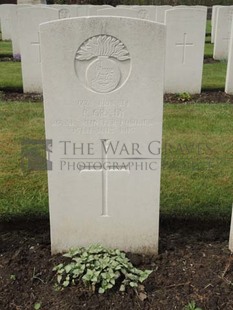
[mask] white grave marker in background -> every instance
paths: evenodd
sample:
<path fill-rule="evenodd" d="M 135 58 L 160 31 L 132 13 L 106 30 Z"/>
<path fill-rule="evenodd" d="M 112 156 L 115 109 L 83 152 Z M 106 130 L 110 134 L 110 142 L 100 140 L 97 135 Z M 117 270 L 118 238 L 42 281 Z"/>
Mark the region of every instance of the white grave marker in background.
<path fill-rule="evenodd" d="M 17 5 L 16 10 L 11 10 L 10 15 L 11 15 L 12 23 L 12 28 L 13 30 L 11 34 L 12 46 L 13 56 L 17 58 L 21 57 L 20 56 L 20 50 L 19 33 L 18 15 L 18 10 L 21 10 L 19 9 L 29 7 L 32 5 Z"/>
<path fill-rule="evenodd" d="M 166 48 L 165 73 L 165 92 L 170 93 L 179 93 L 186 92 L 193 93 L 200 93 L 201 89 L 203 63 L 205 38 L 206 16 L 206 10 L 190 8 L 174 9 L 166 11 L 165 23 L 167 27 Z"/>
<path fill-rule="evenodd" d="M 97 10 L 97 15 L 100 16 L 117 16 L 128 17 L 137 18 L 138 16 L 138 14 L 136 10 L 129 9 L 125 8 L 108 8 L 106 9 L 101 9 Z"/>
<path fill-rule="evenodd" d="M 217 60 L 223 60 L 228 58 L 229 44 L 231 33 L 231 28 L 233 13 L 233 6 L 229 6 L 225 7 L 219 7 L 217 10 L 215 34 L 214 43 L 213 58 Z"/>
<path fill-rule="evenodd" d="M 232 95 L 233 93 L 233 24 L 232 22 L 231 33 L 230 41 L 229 46 L 229 50 L 227 66 L 226 80 L 225 85 L 225 92 Z"/>
<path fill-rule="evenodd" d="M 161 6 L 156 6 L 156 22 L 163 23 L 165 22 L 165 14 L 166 10 L 169 10 L 173 8 L 172 6 L 167 5 L 163 5 Z"/>
<path fill-rule="evenodd" d="M 24 92 L 42 93 L 41 66 L 40 59 L 40 51 L 39 30 L 39 26 L 41 23 L 57 19 L 59 19 L 59 10 L 45 7 L 30 7 L 28 8 L 23 8 L 18 11 L 19 33 L 21 60 L 22 69 L 23 85 Z"/>
<path fill-rule="evenodd" d="M 219 5 L 214 5 L 212 8 L 211 26 L 211 43 L 214 43 L 215 35 L 216 24 L 217 18 L 217 11 L 219 7 L 222 7 Z"/>
<path fill-rule="evenodd" d="M 0 5 L 1 15 L 1 24 L 2 40 L 11 40 L 12 26 L 12 21 L 11 16 L 13 15 L 12 12 L 12 11 L 16 11 L 17 6 L 14 4 L 2 4 Z"/>
<path fill-rule="evenodd" d="M 138 14 L 137 18 L 144 19 L 154 21 L 156 21 L 156 6 L 149 5 L 145 5 L 143 6 L 132 6 L 131 9 L 136 10 Z"/>
<path fill-rule="evenodd" d="M 97 11 L 101 9 L 111 8 L 115 8 L 109 5 L 89 5 L 88 8 L 88 15 L 91 16 L 96 16 L 98 15 Z"/>
<path fill-rule="evenodd" d="M 41 25 L 40 29 L 46 134 L 47 139 L 52 139 L 53 147 L 52 157 L 53 169 L 48 172 L 52 253 L 65 251 L 72 247 L 85 246 L 96 243 L 128 251 L 143 253 L 158 253 L 159 212 L 161 155 L 160 154 L 162 131 L 164 57 L 165 51 L 165 26 L 143 20 L 117 17 L 88 17 L 53 22 Z"/>

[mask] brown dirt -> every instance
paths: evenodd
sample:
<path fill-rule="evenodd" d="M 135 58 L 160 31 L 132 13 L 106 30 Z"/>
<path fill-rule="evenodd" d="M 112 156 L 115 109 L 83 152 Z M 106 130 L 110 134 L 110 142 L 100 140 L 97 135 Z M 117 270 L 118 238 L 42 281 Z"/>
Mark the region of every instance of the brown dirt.
<path fill-rule="evenodd" d="M 49 225 L 46 221 L 36 221 L 32 223 L 23 222 L 19 224 L 15 223 L 6 225 L 0 224 L 0 310 L 22 310 L 33 309 L 35 303 L 40 301 L 42 310 L 97 309 L 105 310 L 116 309 L 133 310 L 138 309 L 165 310 L 182 309 L 190 300 L 195 300 L 197 305 L 204 310 L 233 310 L 233 258 L 227 247 L 227 242 L 229 227 L 229 223 L 198 223 L 194 224 L 186 221 L 175 219 L 161 222 L 160 243 L 160 254 L 156 257 L 148 257 L 128 254 L 134 264 L 141 268 L 153 269 L 154 271 L 144 283 L 147 299 L 142 302 L 136 292 L 130 289 L 124 294 L 113 290 L 102 296 L 92 292 L 82 285 L 68 288 L 61 292 L 55 291 L 53 287 L 55 280 L 52 268 L 62 259 L 58 256 L 51 257 L 50 252 Z"/>
<path fill-rule="evenodd" d="M 182 97 L 182 95 L 176 94 L 165 94 L 164 98 L 164 102 L 169 103 L 191 104 L 198 103 L 210 103 L 208 104 L 217 103 L 227 103 L 232 104 L 233 102 L 233 96 L 229 95 L 222 91 L 205 91 L 200 94 L 190 95 L 190 98 L 185 100 Z"/>
<path fill-rule="evenodd" d="M 34 102 L 38 102 L 43 101 L 43 97 L 41 94 L 23 93 L 19 91 L 17 92 L 11 91 L 9 88 L 9 91 L 1 91 L 0 94 L 2 100 L 11 102 L 12 101 L 19 101 L 26 102 L 24 101 Z"/>
<path fill-rule="evenodd" d="M 13 60 L 13 56 L 4 56 L 0 57 L 0 62 L 14 61 Z"/>
<path fill-rule="evenodd" d="M 211 57 L 207 57 L 205 58 L 204 59 L 204 64 L 208 64 L 219 63 L 220 61 L 221 60 L 216 60 Z"/>

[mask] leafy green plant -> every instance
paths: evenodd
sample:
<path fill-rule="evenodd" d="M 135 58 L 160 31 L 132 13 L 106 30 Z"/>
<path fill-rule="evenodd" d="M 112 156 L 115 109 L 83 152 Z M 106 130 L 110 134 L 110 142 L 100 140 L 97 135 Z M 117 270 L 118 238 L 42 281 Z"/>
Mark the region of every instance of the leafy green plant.
<path fill-rule="evenodd" d="M 62 255 L 70 260 L 67 264 L 61 263 L 52 269 L 56 272 L 58 285 L 61 289 L 71 285 L 74 285 L 81 281 L 85 284 L 90 285 L 93 291 L 98 290 L 99 293 L 103 293 L 117 284 L 120 285 L 119 291 L 125 291 L 127 285 L 128 286 L 134 288 L 138 287 L 139 283 L 141 283 L 149 276 L 152 271 L 148 270 L 143 271 L 135 268 L 126 256 L 126 254 L 117 249 L 107 249 L 99 245 L 93 245 L 87 248 L 82 247 L 77 249 L 72 249 L 67 253 Z"/>
<path fill-rule="evenodd" d="M 38 302 L 34 304 L 34 309 L 37 310 L 41 309 L 41 303 Z"/>
<path fill-rule="evenodd" d="M 16 275 L 15 274 L 11 274 L 10 276 L 10 280 L 15 281 L 16 279 Z"/>
<path fill-rule="evenodd" d="M 183 93 L 181 93 L 177 94 L 177 98 L 178 100 L 184 102 L 192 100 L 191 99 L 191 95 L 189 93 L 185 92 Z"/>
<path fill-rule="evenodd" d="M 197 307 L 196 308 L 196 304 L 195 301 L 191 301 L 191 302 L 187 304 L 184 308 L 184 310 L 203 310 L 201 308 Z"/>

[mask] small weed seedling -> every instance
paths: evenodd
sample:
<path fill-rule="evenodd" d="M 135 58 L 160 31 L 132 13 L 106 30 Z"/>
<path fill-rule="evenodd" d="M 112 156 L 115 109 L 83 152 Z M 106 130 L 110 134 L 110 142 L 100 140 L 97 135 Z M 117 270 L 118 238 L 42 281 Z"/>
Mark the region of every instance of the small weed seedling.
<path fill-rule="evenodd" d="M 16 275 L 15 274 L 11 274 L 10 276 L 10 280 L 15 281 L 16 279 Z"/>
<path fill-rule="evenodd" d="M 103 293 L 112 288 L 116 283 L 120 283 L 120 291 L 125 291 L 126 286 L 135 288 L 149 276 L 152 271 L 147 270 L 143 271 L 135 268 L 123 252 L 117 249 L 111 250 L 98 245 L 93 245 L 87 248 L 80 248 L 71 250 L 62 256 L 70 259 L 70 262 L 66 264 L 60 264 L 52 269 L 56 272 L 58 285 L 60 288 L 64 288 L 68 286 L 77 284 L 81 281 L 85 284 L 90 285 L 93 291 L 98 290 L 99 293 Z"/>
<path fill-rule="evenodd" d="M 185 92 L 183 93 L 181 93 L 177 94 L 177 98 L 179 101 L 186 102 L 191 100 L 191 95 L 189 93 Z"/>
<path fill-rule="evenodd" d="M 41 303 L 38 302 L 34 304 L 34 309 L 36 310 L 40 310 L 41 308 Z"/>
<path fill-rule="evenodd" d="M 195 301 L 190 301 L 192 302 L 188 303 L 189 304 L 185 306 L 184 309 L 185 310 L 203 310 L 201 309 L 202 308 L 196 307 Z"/>

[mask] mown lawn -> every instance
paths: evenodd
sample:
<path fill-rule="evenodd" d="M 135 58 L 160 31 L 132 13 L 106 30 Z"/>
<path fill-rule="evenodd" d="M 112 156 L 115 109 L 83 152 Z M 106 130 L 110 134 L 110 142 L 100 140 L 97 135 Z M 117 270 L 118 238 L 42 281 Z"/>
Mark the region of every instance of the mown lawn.
<path fill-rule="evenodd" d="M 211 105 L 205 104 L 185 105 L 174 105 L 166 104 L 164 114 L 163 149 L 161 195 L 162 214 L 163 213 L 204 218 L 221 218 L 230 215 L 233 198 L 233 189 L 232 185 L 233 179 L 233 105 L 219 104 Z"/>
<path fill-rule="evenodd" d="M 204 64 L 203 69 L 202 88 L 203 92 L 205 90 L 220 90 L 224 91 L 225 85 L 226 74 L 227 64 L 225 61 L 221 61 L 216 63 Z"/>
<path fill-rule="evenodd" d="M 23 87 L 22 80 L 21 67 L 21 63 L 19 62 L 15 62 L 5 61 L 7 62 L 0 61 L 0 91 L 3 90 L 7 90 L 18 91 L 18 90 L 22 91 Z"/>
<path fill-rule="evenodd" d="M 12 56 L 12 45 L 11 41 L 0 41 L 0 57 L 7 56 Z"/>
<path fill-rule="evenodd" d="M 191 105 L 177 105 L 165 104 L 164 119 L 161 194 L 161 214 L 167 214 L 200 218 L 218 218 L 229 217 L 233 198 L 233 134 L 233 106 L 224 104 L 214 105 L 201 104 Z M 39 140 L 44 140 L 44 123 L 42 103 L 8 103 L 0 102 L 0 120 L 1 124 L 0 139 L 0 220 L 18 217 L 43 216 L 48 216 L 48 204 L 47 179 L 45 171 L 27 171 L 24 160 L 22 170 L 22 141 L 26 139 Z"/>
<path fill-rule="evenodd" d="M 0 219 L 6 219 L 23 215 L 43 215 L 47 214 L 48 199 L 47 190 L 47 179 L 45 171 L 39 172 L 29 172 L 25 169 L 21 169 L 21 165 L 24 165 L 21 154 L 22 149 L 21 146 L 23 141 L 29 139 L 40 140 L 44 140 L 44 124 L 42 103 L 25 103 L 21 102 L 5 103 L 0 101 L 0 121 L 1 125 L 0 134 L 0 215 Z"/>

